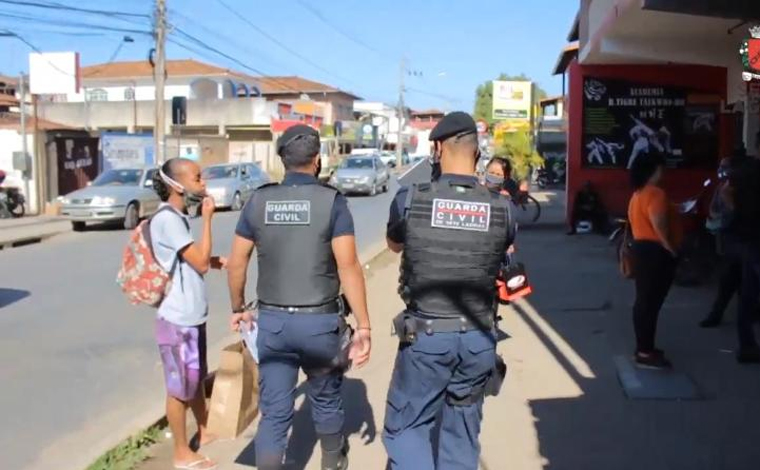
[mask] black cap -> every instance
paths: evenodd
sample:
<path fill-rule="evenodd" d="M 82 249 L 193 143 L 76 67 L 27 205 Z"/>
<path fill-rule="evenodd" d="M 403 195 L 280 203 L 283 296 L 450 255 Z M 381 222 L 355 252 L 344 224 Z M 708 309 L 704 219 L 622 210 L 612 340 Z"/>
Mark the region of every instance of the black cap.
<path fill-rule="evenodd" d="M 279 138 L 278 137 L 276 148 L 278 155 L 282 156 L 283 149 L 289 144 L 301 136 L 313 136 L 319 138 L 319 132 L 308 125 L 300 124 L 289 127 Z"/>
<path fill-rule="evenodd" d="M 454 136 L 477 133 L 477 127 L 475 121 L 468 113 L 457 111 L 445 115 L 432 130 L 429 137 L 429 141 L 442 141 Z"/>

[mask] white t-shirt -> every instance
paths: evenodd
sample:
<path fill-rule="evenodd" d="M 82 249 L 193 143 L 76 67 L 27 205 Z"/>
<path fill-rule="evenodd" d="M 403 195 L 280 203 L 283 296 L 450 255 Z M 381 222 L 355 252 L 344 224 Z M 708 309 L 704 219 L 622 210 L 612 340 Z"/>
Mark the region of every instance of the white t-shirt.
<path fill-rule="evenodd" d="M 187 263 L 178 257 L 178 252 L 194 242 L 192 235 L 187 225 L 188 217 L 172 208 L 171 210 L 164 210 L 154 216 L 150 223 L 151 238 L 155 255 L 157 262 L 169 273 L 174 263 L 178 261 L 174 270 L 172 286 L 169 292 L 160 305 L 157 312 L 158 316 L 174 324 L 182 326 L 197 326 L 206 322 L 208 313 L 208 306 L 205 282 L 203 276 Z M 161 204 L 162 208 L 169 204 Z"/>

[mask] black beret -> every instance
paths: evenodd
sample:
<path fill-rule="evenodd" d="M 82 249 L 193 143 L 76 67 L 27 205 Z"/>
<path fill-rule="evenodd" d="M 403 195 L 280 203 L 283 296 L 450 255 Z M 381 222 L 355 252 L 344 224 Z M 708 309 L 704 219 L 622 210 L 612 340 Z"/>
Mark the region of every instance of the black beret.
<path fill-rule="evenodd" d="M 276 148 L 278 155 L 282 156 L 282 152 L 285 147 L 293 141 L 302 136 L 313 136 L 319 138 L 319 132 L 308 125 L 299 124 L 290 127 L 278 138 Z"/>
<path fill-rule="evenodd" d="M 429 141 L 442 141 L 454 136 L 475 133 L 477 133 L 477 127 L 475 121 L 468 113 L 457 111 L 445 115 L 432 130 L 429 137 Z"/>

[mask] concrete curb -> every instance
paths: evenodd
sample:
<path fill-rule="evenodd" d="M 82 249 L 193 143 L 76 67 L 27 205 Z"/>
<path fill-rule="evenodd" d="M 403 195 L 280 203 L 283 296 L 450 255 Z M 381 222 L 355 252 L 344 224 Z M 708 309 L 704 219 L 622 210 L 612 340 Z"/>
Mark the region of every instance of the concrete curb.
<path fill-rule="evenodd" d="M 62 233 L 66 233 L 72 231 L 72 227 L 70 221 L 63 219 L 56 219 L 41 221 L 37 220 L 31 221 L 26 221 L 22 219 L 18 219 L 12 223 L 0 225 L 0 249 L 10 248 L 16 246 L 39 242 L 46 239 Z"/>

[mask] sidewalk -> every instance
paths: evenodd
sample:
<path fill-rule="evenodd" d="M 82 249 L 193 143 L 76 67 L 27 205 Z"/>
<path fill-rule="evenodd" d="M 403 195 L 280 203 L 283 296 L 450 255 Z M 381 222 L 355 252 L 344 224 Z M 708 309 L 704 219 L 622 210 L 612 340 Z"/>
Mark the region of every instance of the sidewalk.
<path fill-rule="evenodd" d="M 503 338 L 497 347 L 509 365 L 509 376 L 501 396 L 487 399 L 481 437 L 483 470 L 609 470 L 746 470 L 757 468 L 760 452 L 757 439 L 760 416 L 760 367 L 738 365 L 731 354 L 736 341 L 733 325 L 710 331 L 695 326 L 711 301 L 712 291 L 674 288 L 663 311 L 658 339 L 673 361 L 677 372 L 688 374 L 702 391 L 704 399 L 688 401 L 629 400 L 623 392 L 617 374 L 616 359 L 630 356 L 633 346 L 630 312 L 634 291 L 631 283 L 620 278 L 607 239 L 591 235 L 566 236 L 556 220 L 542 216 L 545 225 L 521 229 L 518 245 L 520 259 L 527 264 L 535 292 L 527 301 L 501 309 Z M 365 369 L 351 372 L 346 381 L 347 430 L 351 441 L 351 468 L 385 469 L 385 453 L 380 440 L 386 395 L 398 341 L 390 336 L 390 320 L 402 307 L 397 295 L 398 257 L 387 253 L 371 262 L 368 278 L 369 302 L 374 328 L 372 361 Z M 320 457 L 308 407 L 300 395 L 287 459 L 293 469 L 318 469 Z M 220 469 L 255 469 L 252 440 L 256 430 L 255 422 L 238 440 L 210 444 L 203 452 L 220 463 Z M 139 467 L 143 470 L 171 469 L 171 446 L 164 441 L 152 450 L 153 458 Z M 547 213 L 559 214 L 561 196 L 547 192 L 552 208 Z M 733 309 L 726 316 L 733 322 Z"/>
<path fill-rule="evenodd" d="M 71 231 L 72 227 L 70 221 L 60 217 L 46 216 L 30 216 L 16 219 L 0 219 L 0 249 L 9 248 L 16 245 L 40 241 L 59 234 Z"/>

